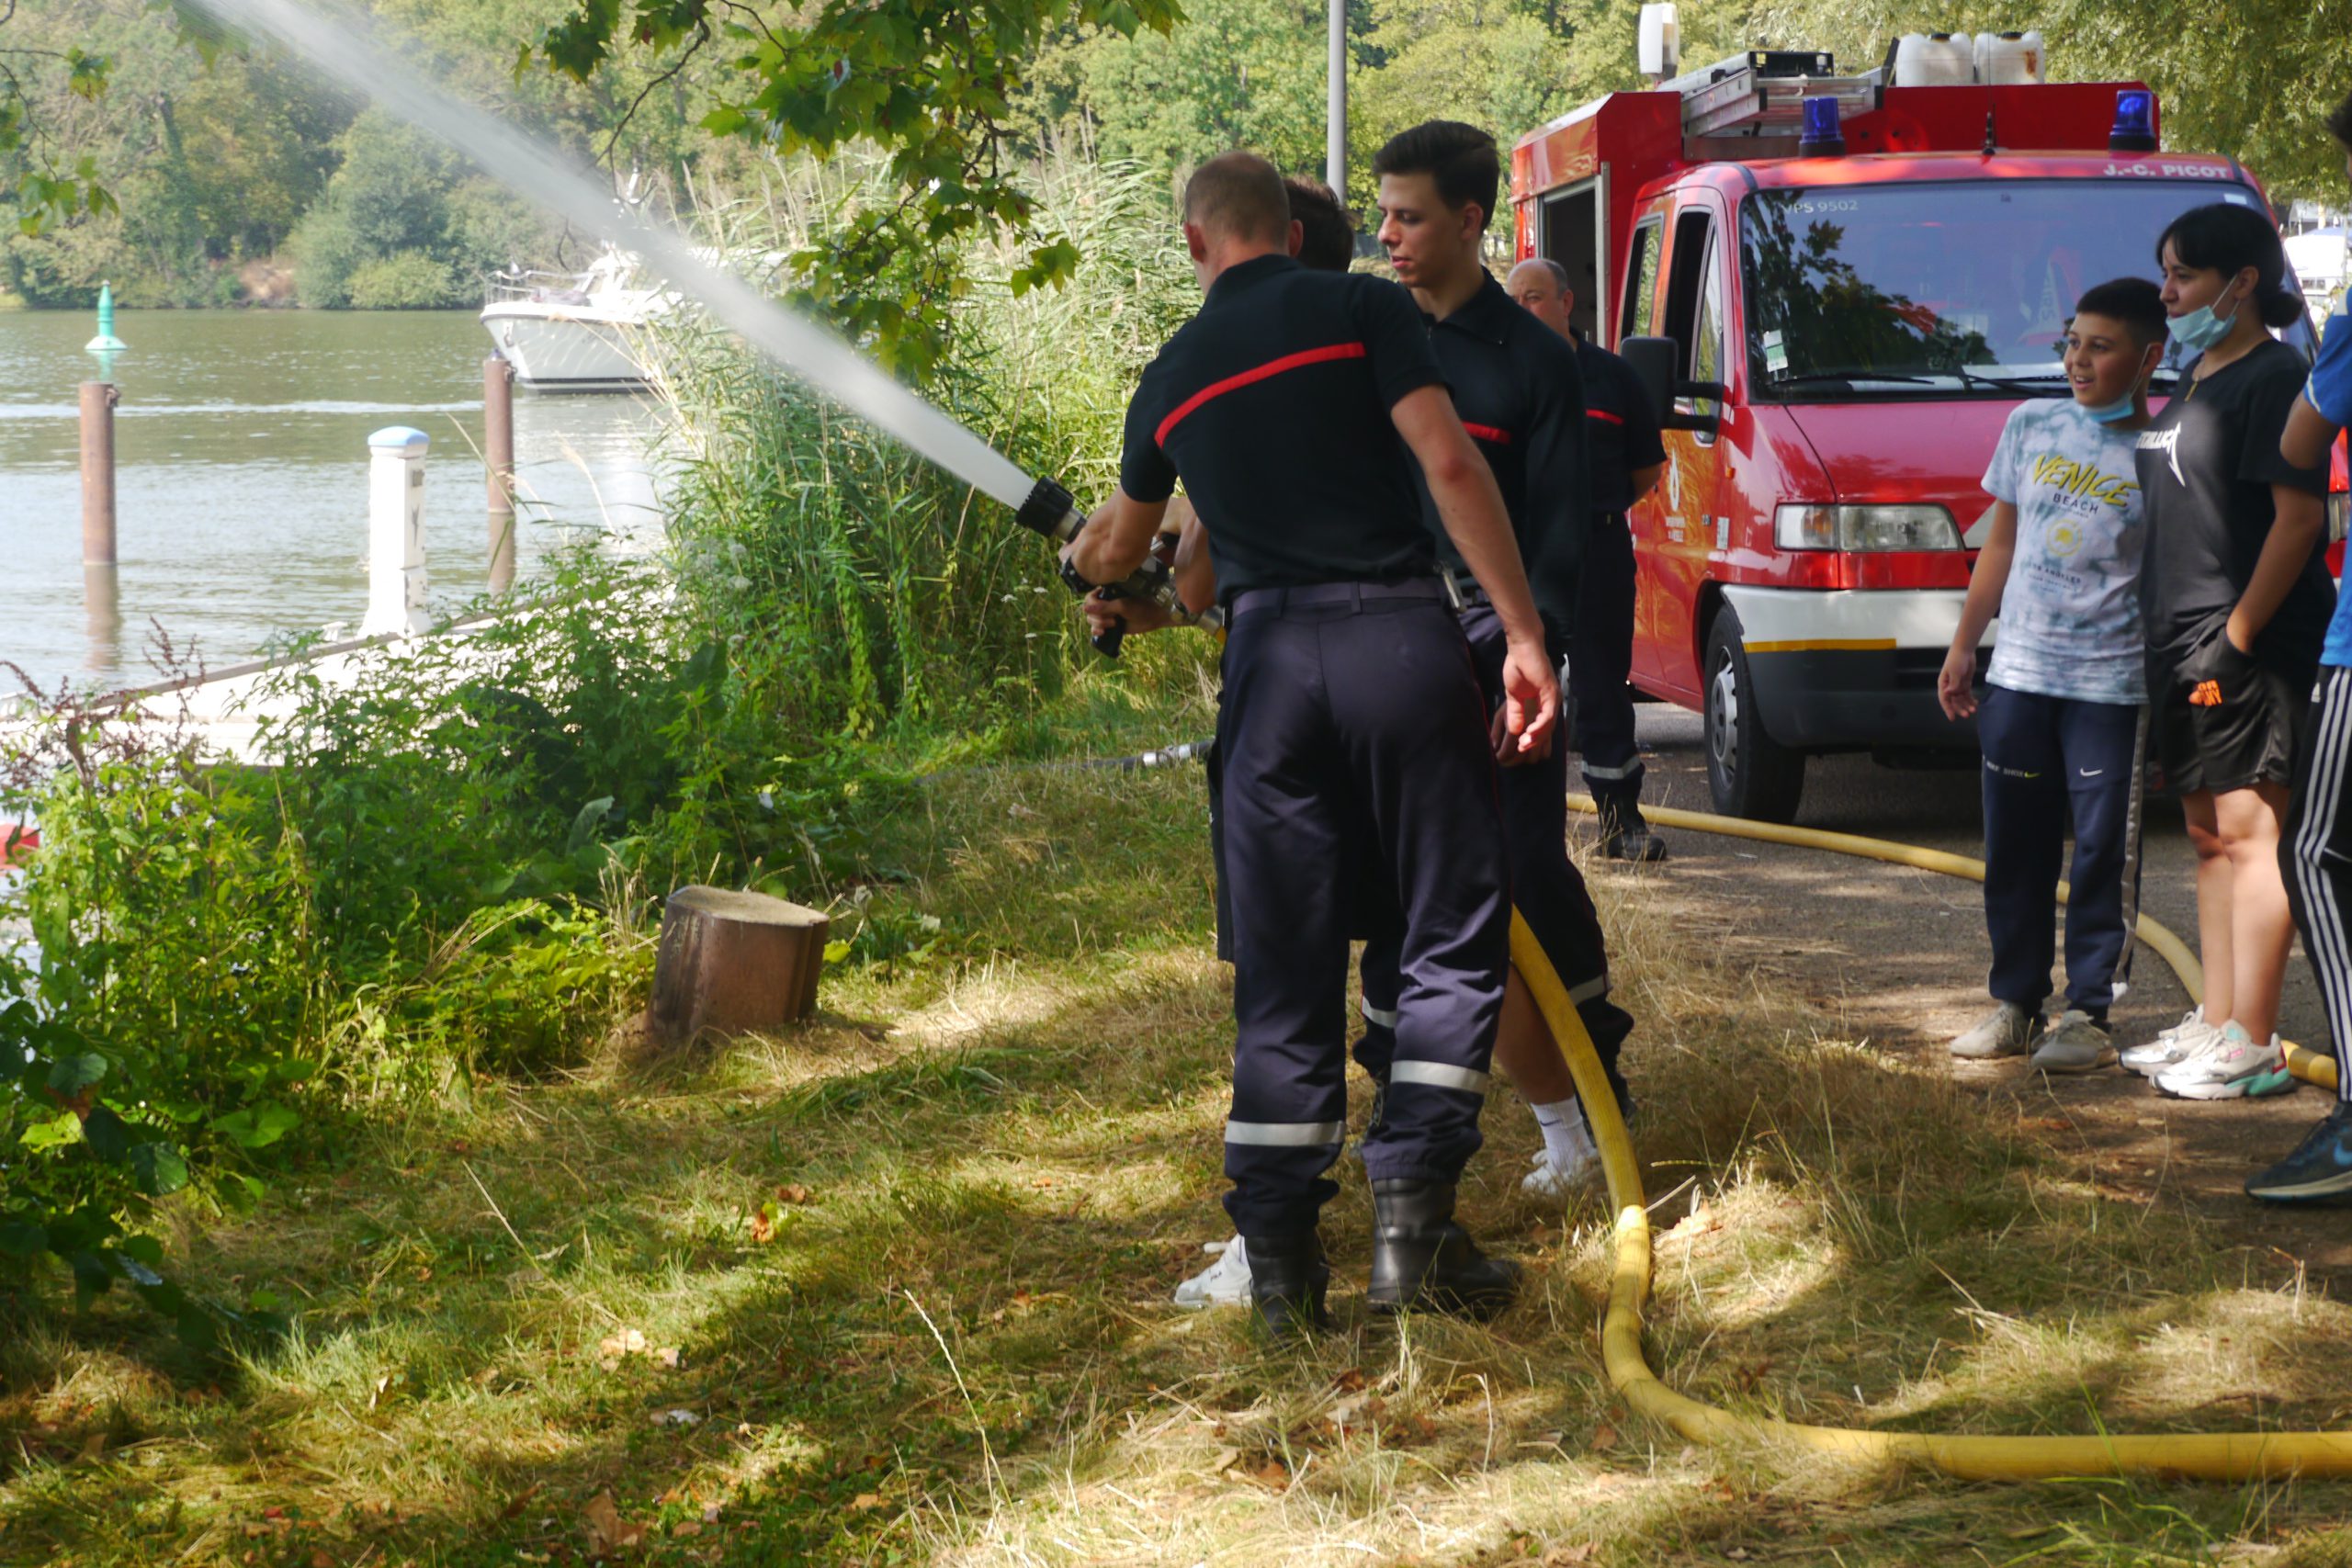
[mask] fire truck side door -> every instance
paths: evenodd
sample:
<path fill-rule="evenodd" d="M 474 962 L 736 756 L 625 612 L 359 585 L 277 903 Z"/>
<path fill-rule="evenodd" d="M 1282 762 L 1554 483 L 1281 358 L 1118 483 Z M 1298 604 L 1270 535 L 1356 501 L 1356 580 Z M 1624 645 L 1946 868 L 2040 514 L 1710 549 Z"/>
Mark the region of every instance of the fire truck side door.
<path fill-rule="evenodd" d="M 1665 431 L 1666 470 L 1657 487 L 1636 506 L 1630 520 L 1636 561 L 1634 682 L 1647 691 L 1695 703 L 1700 687 L 1697 609 L 1718 539 L 1719 498 L 1723 488 L 1723 443 L 1711 432 Z M 1724 379 L 1724 299 L 1727 223 L 1713 191 L 1693 189 L 1675 193 L 1661 232 L 1666 242 L 1663 285 L 1649 304 L 1649 333 L 1671 337 L 1681 346 L 1680 374 L 1687 379 L 1719 382 Z M 1683 413 L 1721 413 L 1718 400 L 1679 398 L 1674 406 Z"/>

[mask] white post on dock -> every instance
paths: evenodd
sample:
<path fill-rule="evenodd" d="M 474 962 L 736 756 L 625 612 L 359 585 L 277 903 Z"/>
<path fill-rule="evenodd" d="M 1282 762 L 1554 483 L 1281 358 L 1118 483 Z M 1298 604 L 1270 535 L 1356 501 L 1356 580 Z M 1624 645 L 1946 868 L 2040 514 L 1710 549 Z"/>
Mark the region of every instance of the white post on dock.
<path fill-rule="evenodd" d="M 430 442 L 424 433 L 409 427 L 388 427 L 370 435 L 368 580 L 370 595 L 361 635 L 415 635 L 426 629 L 426 571 L 423 516 L 425 455 Z"/>

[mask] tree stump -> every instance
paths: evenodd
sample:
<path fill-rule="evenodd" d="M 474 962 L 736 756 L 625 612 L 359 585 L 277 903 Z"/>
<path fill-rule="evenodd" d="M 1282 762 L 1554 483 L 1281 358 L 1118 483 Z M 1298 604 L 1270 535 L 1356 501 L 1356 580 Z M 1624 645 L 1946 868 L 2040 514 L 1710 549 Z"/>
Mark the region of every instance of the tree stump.
<path fill-rule="evenodd" d="M 672 1043 L 693 1041 L 709 1031 L 724 1034 L 775 1029 L 813 1010 L 830 924 L 825 914 L 763 894 L 692 885 L 673 891 L 665 901 L 649 1019 L 653 1033 Z"/>

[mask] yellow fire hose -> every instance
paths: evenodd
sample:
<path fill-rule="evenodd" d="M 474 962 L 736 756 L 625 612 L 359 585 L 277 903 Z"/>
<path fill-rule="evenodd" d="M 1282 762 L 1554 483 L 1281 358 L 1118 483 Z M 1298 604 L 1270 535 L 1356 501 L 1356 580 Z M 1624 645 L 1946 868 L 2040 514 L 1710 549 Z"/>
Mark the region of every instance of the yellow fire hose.
<path fill-rule="evenodd" d="M 2230 1482 L 2289 1475 L 2352 1476 L 2352 1431 L 2082 1436 L 1940 1436 L 1823 1427 L 1742 1416 L 1688 1397 L 1661 1382 L 1645 1361 L 1640 1336 L 1652 1269 L 1650 1227 L 1632 1141 L 1588 1035 L 1562 983 L 1522 919 L 1513 912 L 1511 957 L 1563 1053 L 1599 1146 L 1611 1201 L 1616 1209 L 1615 1257 L 1602 1332 L 1603 1359 L 1609 1378 L 1634 1408 L 1697 1443 L 1743 1440 L 1783 1443 L 1865 1461 L 1920 1463 L 1965 1480 L 2010 1480 L 2145 1473 Z M 1647 809 L 1645 814 L 1660 825 L 1863 856 L 1982 881 L 1984 863 L 1965 857 L 1849 835 L 1766 825 L 1669 809 Z M 2202 993 L 2201 967 L 2174 934 L 2143 915 L 2138 932 L 2172 967 L 2193 997 Z M 2334 1086 L 2333 1062 L 2289 1046 L 2290 1067 L 2304 1078 Z M 1590 812 L 1589 798 L 1571 795 L 1571 807 Z"/>
<path fill-rule="evenodd" d="M 1668 807 L 1644 807 L 1644 817 L 1658 825 L 1793 847 L 1809 848 L 1917 868 L 1982 883 L 1985 874 L 1984 863 L 1969 857 L 1850 834 L 1769 824 Z M 2203 980 L 2201 963 L 2173 931 L 2143 913 L 2135 924 L 2137 938 L 2165 962 L 2194 1002 L 2202 1000 Z M 2337 1085 L 2337 1068 L 2332 1056 L 2320 1055 L 2289 1041 L 2282 1045 L 2290 1072 L 2306 1081 L 2334 1090 Z M 1589 795 L 1571 794 L 1566 799 L 1570 809 L 1594 815 L 1598 807 Z M 2069 889 L 2063 880 L 2058 886 L 2058 903 L 2065 904 Z"/>

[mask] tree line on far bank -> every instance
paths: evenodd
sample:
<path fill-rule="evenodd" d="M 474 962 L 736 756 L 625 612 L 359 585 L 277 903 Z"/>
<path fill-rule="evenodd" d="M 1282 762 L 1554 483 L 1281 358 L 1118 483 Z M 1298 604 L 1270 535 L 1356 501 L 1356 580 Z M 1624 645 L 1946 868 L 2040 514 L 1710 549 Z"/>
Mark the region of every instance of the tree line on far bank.
<path fill-rule="evenodd" d="M 0 240 L 0 288 L 34 307 L 86 308 L 106 280 L 122 303 L 152 307 L 251 304 L 415 309 L 480 301 L 482 274 L 508 265 L 585 265 L 584 246 L 434 141 L 329 87 L 297 64 L 265 54 L 192 48 L 169 12 L 149 0 L 46 0 L 0 19 L 0 47 L 105 58 L 105 90 L 86 95 L 63 73 L 20 72 L 28 134 L 13 152 L 0 137 L 0 215 L 26 168 L 86 159 L 115 209 L 65 213 Z M 589 85 L 515 66 L 517 46 L 564 14 L 565 0 L 372 0 L 377 25 L 400 41 L 409 65 L 572 152 L 656 174 L 691 166 L 713 141 L 695 121 L 708 106 L 693 69 L 649 92 L 660 69 L 623 64 Z"/>
<path fill-rule="evenodd" d="M 111 77 L 96 96 L 72 73 L 26 75 L 23 105 L 32 135 L 15 150 L 0 136 L 0 206 L 40 148 L 88 158 L 119 210 L 74 213 L 0 243 L 0 288 L 34 307 L 86 307 L 103 278 L 130 304 L 420 308 L 478 301 L 484 274 L 506 265 L 584 265 L 587 247 L 426 139 L 325 87 L 288 62 L 227 51 L 204 59 L 150 0 L 57 0 L 0 20 L 7 49 L 104 56 Z M 2058 79 L 2146 79 L 2165 96 L 2167 145 L 2238 155 L 2283 197 L 2329 194 L 2339 179 L 2317 118 L 2352 85 L 2334 45 L 2352 28 L 2352 0 L 2255 0 L 2219 14 L 2184 0 L 2046 0 L 2029 14 L 1999 0 L 1696 0 L 1682 6 L 1686 64 L 1763 44 L 1831 48 L 1846 70 L 1877 62 L 1888 39 L 1904 31 L 2040 27 Z M 1173 30 L 1093 25 L 1073 3 L 1010 83 L 1004 120 L 1017 153 L 1057 152 L 1129 162 L 1170 181 L 1199 158 L 1235 143 L 1258 147 L 1290 170 L 1320 173 L 1324 149 L 1324 0 L 1186 0 Z M 619 47 L 580 78 L 517 59 L 517 50 L 563 28 L 578 0 L 371 0 L 377 22 L 439 81 L 641 186 L 657 205 L 681 210 L 769 178 L 775 152 L 741 135 L 710 134 L 758 72 L 738 69 L 745 46 L 723 36 L 696 49 Z M 1634 45 L 1639 0 L 1350 0 L 1351 202 L 1367 205 L 1369 153 L 1394 131 L 1437 110 L 1489 127 L 1505 141 L 1598 93 L 1637 85 Z M 786 29 L 809 12 L 771 3 L 735 9 Z M 974 0 L 974 14 L 1036 10 L 1034 0 Z"/>

